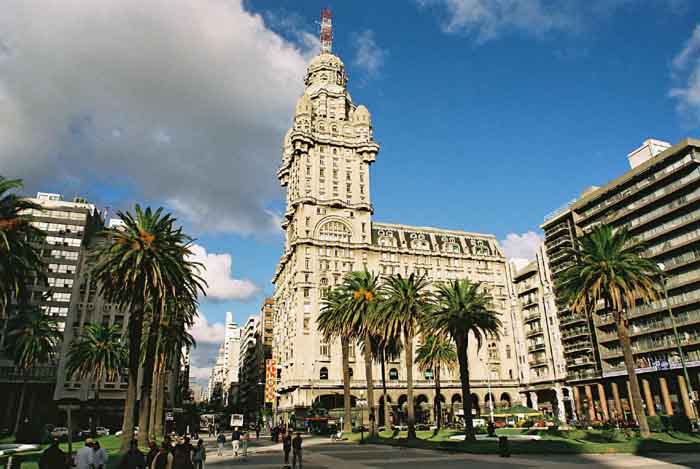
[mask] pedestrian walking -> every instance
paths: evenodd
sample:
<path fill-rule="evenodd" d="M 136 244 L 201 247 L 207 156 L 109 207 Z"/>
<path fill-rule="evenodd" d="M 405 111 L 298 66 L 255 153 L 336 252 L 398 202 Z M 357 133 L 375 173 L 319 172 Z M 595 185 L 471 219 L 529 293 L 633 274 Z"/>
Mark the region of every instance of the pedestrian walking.
<path fill-rule="evenodd" d="M 130 447 L 126 454 L 123 457 L 120 464 L 120 469 L 144 469 L 149 467 L 146 459 L 143 454 L 138 448 L 138 444 L 136 440 L 132 440 L 130 443 Z"/>
<path fill-rule="evenodd" d="M 173 461 L 172 448 L 171 444 L 167 441 L 163 441 L 163 442 L 158 453 L 155 457 L 149 469 L 173 469 Z"/>
<path fill-rule="evenodd" d="M 234 456 L 237 457 L 240 450 L 240 441 L 241 435 L 237 427 L 235 427 L 232 433 L 232 448 Z"/>
<path fill-rule="evenodd" d="M 194 449 L 192 459 L 195 469 L 203 469 L 206 458 L 206 449 L 203 443 L 203 439 L 199 439 L 195 448 Z"/>
<path fill-rule="evenodd" d="M 292 441 L 292 448 L 293 454 L 292 465 L 293 469 L 297 469 L 296 468 L 298 460 L 299 468 L 300 469 L 302 468 L 302 439 L 301 435 L 298 431 L 295 437 Z"/>
<path fill-rule="evenodd" d="M 172 465 L 172 469 L 194 469 L 191 452 L 187 443 L 183 442 L 176 447 L 173 457 Z"/>
<path fill-rule="evenodd" d="M 256 424 L 255 430 L 256 436 L 256 440 L 258 440 L 260 435 L 261 428 L 259 424 L 257 426 Z"/>
<path fill-rule="evenodd" d="M 217 447 L 218 445 L 217 453 L 218 457 L 223 455 L 224 445 L 226 441 L 226 437 L 222 431 L 220 431 L 218 436 L 217 439 Z"/>
<path fill-rule="evenodd" d="M 92 449 L 93 441 L 91 438 L 87 438 L 84 443 L 84 447 L 79 449 L 76 453 L 75 460 L 75 467 L 78 469 L 90 469 L 93 462 L 93 453 L 94 453 Z"/>
<path fill-rule="evenodd" d="M 247 458 L 249 439 L 250 437 L 249 432 L 246 428 L 242 433 L 241 440 L 241 445 L 242 457 Z"/>
<path fill-rule="evenodd" d="M 292 448 L 292 441 L 291 434 L 285 431 L 282 435 L 282 441 L 284 456 L 284 466 L 289 468 L 289 454 Z"/>
<path fill-rule="evenodd" d="M 52 439 L 50 446 L 43 452 L 39 460 L 39 469 L 68 469 L 66 453 L 61 450 L 59 446 L 59 439 Z"/>
<path fill-rule="evenodd" d="M 146 467 L 150 468 L 155 457 L 158 453 L 159 450 L 157 444 L 154 440 L 150 440 L 148 444 L 149 446 L 149 450 L 146 456 Z"/>
<path fill-rule="evenodd" d="M 107 462 L 108 456 L 106 449 L 101 447 L 100 443 L 96 440 L 93 445 L 93 469 L 106 469 Z"/>

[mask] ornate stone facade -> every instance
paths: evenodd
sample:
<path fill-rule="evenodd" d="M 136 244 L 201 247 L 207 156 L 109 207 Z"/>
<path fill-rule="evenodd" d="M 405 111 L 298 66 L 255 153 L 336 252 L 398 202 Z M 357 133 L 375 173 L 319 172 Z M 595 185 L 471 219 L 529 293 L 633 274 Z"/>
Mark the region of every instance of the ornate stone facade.
<path fill-rule="evenodd" d="M 489 385 L 495 402 L 514 399 L 518 394 L 519 364 L 515 353 L 513 312 L 509 292 L 509 275 L 504 256 L 494 236 L 467 232 L 373 222 L 370 188 L 370 168 L 381 148 L 374 139 L 371 116 L 366 107 L 354 104 L 347 90 L 347 78 L 343 62 L 336 56 L 325 51 L 313 59 L 307 70 L 304 93 L 298 101 L 292 127 L 285 136 L 282 162 L 277 176 L 287 191 L 287 207 L 282 225 L 285 232 L 284 252 L 275 273 L 273 356 L 278 366 L 277 411 L 301 416 L 314 400 L 343 393 L 340 342 L 325 343 L 315 327 L 323 295 L 349 271 L 365 269 L 379 273 L 426 274 L 433 281 L 463 278 L 484 282 L 494 297 L 504 328 L 501 339 L 489 339 L 478 352 L 473 342 L 469 351 L 473 393 L 482 409 L 489 398 Z M 400 405 L 405 389 L 403 359 L 386 365 L 391 403 Z M 360 350 L 351 350 L 352 392 L 357 399 L 365 398 L 364 368 Z M 443 378 L 443 396 L 448 405 L 461 399 L 457 371 Z M 415 369 L 417 401 L 433 399 L 434 381 Z M 377 365 L 374 375 L 376 390 L 381 386 L 380 369 Z M 382 393 L 374 391 L 378 400 Z"/>

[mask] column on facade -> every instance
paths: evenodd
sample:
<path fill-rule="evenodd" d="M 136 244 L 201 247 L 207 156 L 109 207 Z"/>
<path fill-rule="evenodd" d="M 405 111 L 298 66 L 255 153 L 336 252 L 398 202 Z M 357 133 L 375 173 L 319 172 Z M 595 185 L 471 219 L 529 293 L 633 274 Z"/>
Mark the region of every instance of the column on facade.
<path fill-rule="evenodd" d="M 533 391 L 529 393 L 531 404 L 532 402 L 532 407 L 534 410 L 538 410 L 538 400 L 537 393 Z"/>
<path fill-rule="evenodd" d="M 528 393 L 521 393 L 521 404 L 526 407 L 528 406 Z"/>
<path fill-rule="evenodd" d="M 561 384 L 557 383 L 555 386 L 554 391 L 556 396 L 557 404 L 557 416 L 558 420 L 562 423 L 566 423 L 566 414 L 565 410 L 563 393 L 562 389 Z"/>
<path fill-rule="evenodd" d="M 618 385 L 615 381 L 611 381 L 611 388 L 613 397 L 614 407 L 614 416 L 615 420 L 624 420 L 624 415 L 621 402 Z"/>
<path fill-rule="evenodd" d="M 592 393 L 592 389 L 590 385 L 586 384 L 584 387 L 586 401 L 588 408 L 588 415 L 589 421 L 596 421 L 596 415 L 593 397 Z"/>
<path fill-rule="evenodd" d="M 694 418 L 694 413 L 692 405 L 689 398 L 689 391 L 687 386 L 686 381 L 683 375 L 678 375 L 678 382 L 680 398 L 683 406 L 684 411 L 686 416 L 690 418 Z"/>
<path fill-rule="evenodd" d="M 630 410 L 632 414 L 632 416 L 635 422 L 637 421 L 636 413 L 633 402 L 632 396 L 631 385 L 629 380 L 626 380 L 627 392 L 627 399 Z"/>
<path fill-rule="evenodd" d="M 647 416 L 655 416 L 656 414 L 655 404 L 650 385 L 648 379 L 642 377 L 642 386 L 645 400 L 647 408 Z"/>
<path fill-rule="evenodd" d="M 599 398 L 601 405 L 602 416 L 604 421 L 609 421 L 610 419 L 608 408 L 607 397 L 606 398 L 605 388 L 603 383 L 597 383 L 598 393 Z"/>
<path fill-rule="evenodd" d="M 662 376 L 659 376 L 659 383 L 664 411 L 666 415 L 673 415 L 673 408 L 669 393 L 668 384 L 666 378 Z"/>
<path fill-rule="evenodd" d="M 574 401 L 574 406 L 576 414 L 576 420 L 580 419 L 583 416 L 582 411 L 581 398 L 579 388 L 578 386 L 572 386 L 572 393 Z"/>

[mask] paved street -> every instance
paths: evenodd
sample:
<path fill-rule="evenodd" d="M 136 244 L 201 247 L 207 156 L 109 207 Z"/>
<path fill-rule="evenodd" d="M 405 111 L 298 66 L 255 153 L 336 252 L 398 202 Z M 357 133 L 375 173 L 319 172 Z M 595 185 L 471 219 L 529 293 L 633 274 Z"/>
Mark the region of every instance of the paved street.
<path fill-rule="evenodd" d="M 506 459 L 491 455 L 480 455 L 460 454 L 425 450 L 394 448 L 381 445 L 360 445 L 348 443 L 333 443 L 325 439 L 310 438 L 305 440 L 304 461 L 304 469 L 330 468 L 335 469 L 367 469 L 378 468 L 423 469 L 428 465 L 434 468 L 437 464 L 442 469 L 470 466 L 482 468 L 514 467 L 531 468 L 551 467 L 556 468 L 574 467 L 579 469 L 632 467 L 648 469 L 695 468 L 700 469 L 700 457 L 694 454 L 664 455 L 646 457 L 627 455 L 600 455 L 548 456 L 544 455 L 516 456 Z M 282 453 L 280 444 L 274 445 L 266 439 L 258 442 L 252 440 L 250 454 L 247 459 L 232 457 L 230 443 L 227 443 L 225 456 L 220 457 L 216 456 L 216 447 L 212 440 L 207 443 L 209 455 L 206 466 L 214 468 L 245 467 L 262 468 L 280 468 L 282 464 Z"/>

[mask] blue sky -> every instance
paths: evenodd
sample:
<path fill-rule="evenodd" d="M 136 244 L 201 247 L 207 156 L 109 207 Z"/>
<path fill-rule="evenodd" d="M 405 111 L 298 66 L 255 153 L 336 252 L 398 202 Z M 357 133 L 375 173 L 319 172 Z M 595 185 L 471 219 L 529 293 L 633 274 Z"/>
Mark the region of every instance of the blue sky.
<path fill-rule="evenodd" d="M 686 136 L 697 136 L 699 113 L 700 4 L 691 0 L 557 0 L 423 0 L 399 2 L 153 0 L 144 5 L 136 0 L 102 0 L 94 5 L 72 0 L 51 8 L 38 1 L 9 0 L 10 7 L 0 19 L 0 119 L 10 123 L 0 133 L 0 170 L 4 176 L 25 178 L 27 191 L 50 190 L 71 197 L 78 193 L 113 211 L 130 207 L 135 201 L 169 207 L 197 239 L 199 256 L 210 266 L 212 290 L 202 304 L 203 319 L 196 330 L 201 346 L 195 357 L 198 377 L 204 377 L 222 332 L 221 321 L 229 309 L 240 323 L 257 312 L 263 298 L 273 292 L 270 280 L 283 245 L 277 223 L 284 199 L 275 177 L 282 135 L 289 125 L 296 97 L 301 93 L 305 65 L 317 50 L 317 21 L 321 7 L 331 6 L 334 16 L 334 50 L 346 63 L 353 100 L 369 107 L 381 151 L 372 170 L 372 194 L 376 220 L 495 233 L 513 258 L 531 255 L 543 216 L 577 195 L 587 186 L 603 183 L 627 170 L 626 154 L 651 136 L 674 143 Z"/>

